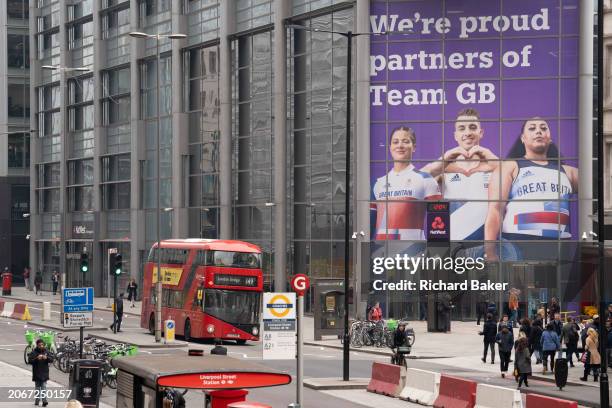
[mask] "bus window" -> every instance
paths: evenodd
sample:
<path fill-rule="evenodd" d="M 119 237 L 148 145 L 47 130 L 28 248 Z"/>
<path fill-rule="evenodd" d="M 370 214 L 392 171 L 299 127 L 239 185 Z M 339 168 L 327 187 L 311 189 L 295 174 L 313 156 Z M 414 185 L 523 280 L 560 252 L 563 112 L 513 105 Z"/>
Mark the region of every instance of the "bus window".
<path fill-rule="evenodd" d="M 249 253 L 225 251 L 210 251 L 206 253 L 206 265 L 210 266 L 227 267 L 242 268 L 257 269 L 261 268 L 261 254 L 257 253 Z"/>
<path fill-rule="evenodd" d="M 189 253 L 188 249 L 162 248 L 161 249 L 160 257 L 161 255 L 160 264 L 166 264 L 183 265 L 187 263 Z M 152 248 L 149 254 L 148 262 L 155 263 L 158 261 L 157 248 Z"/>

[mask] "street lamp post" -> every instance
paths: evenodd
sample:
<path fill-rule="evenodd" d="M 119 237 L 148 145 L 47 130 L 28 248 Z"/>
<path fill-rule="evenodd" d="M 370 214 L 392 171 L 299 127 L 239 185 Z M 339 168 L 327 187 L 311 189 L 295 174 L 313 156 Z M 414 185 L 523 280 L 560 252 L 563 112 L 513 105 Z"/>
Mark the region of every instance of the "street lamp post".
<path fill-rule="evenodd" d="M 155 329 L 155 342 L 161 342 L 161 332 L 162 324 L 161 320 L 162 312 L 162 290 L 161 267 L 161 240 L 160 227 L 161 221 L 160 188 L 160 115 L 160 66 L 161 62 L 160 53 L 160 40 L 164 38 L 175 39 L 182 39 L 187 38 L 185 34 L 174 33 L 168 34 L 149 34 L 142 32 L 130 32 L 129 35 L 134 38 L 141 39 L 156 39 L 156 60 L 157 64 L 156 71 L 156 142 L 157 146 L 156 153 L 156 225 L 157 247 L 157 271 L 156 275 L 157 279 L 155 292 L 156 296 Z"/>
<path fill-rule="evenodd" d="M 609 382 L 607 370 L 608 361 L 607 352 L 606 302 L 605 257 L 605 234 L 604 193 L 604 165 L 603 161 L 604 137 L 603 110 L 604 86 L 604 48 L 603 44 L 604 36 L 604 4 L 603 0 L 598 0 L 597 13 L 597 76 L 598 80 L 597 95 L 597 131 L 598 149 L 597 172 L 598 176 L 597 203 L 598 227 L 598 272 L 600 329 L 599 346 L 601 359 L 600 366 L 600 407 L 609 407 Z"/>

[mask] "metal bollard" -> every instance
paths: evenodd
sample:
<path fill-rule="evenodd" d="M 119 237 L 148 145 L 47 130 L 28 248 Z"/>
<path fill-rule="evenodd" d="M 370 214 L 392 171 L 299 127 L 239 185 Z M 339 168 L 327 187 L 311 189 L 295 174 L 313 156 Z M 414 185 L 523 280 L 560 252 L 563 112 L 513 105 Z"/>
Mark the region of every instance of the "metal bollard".
<path fill-rule="evenodd" d="M 48 302 L 43 302 L 43 307 L 42 320 L 51 320 L 51 302 L 46 301 Z"/>

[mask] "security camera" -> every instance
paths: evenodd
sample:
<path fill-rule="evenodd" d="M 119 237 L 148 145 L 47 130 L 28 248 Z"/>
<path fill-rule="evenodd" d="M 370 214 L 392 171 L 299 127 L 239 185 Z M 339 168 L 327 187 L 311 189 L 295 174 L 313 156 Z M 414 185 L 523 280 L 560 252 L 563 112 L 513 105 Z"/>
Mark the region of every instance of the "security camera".
<path fill-rule="evenodd" d="M 587 239 L 587 233 L 585 232 L 583 232 L 581 237 L 583 241 L 586 241 Z"/>
<path fill-rule="evenodd" d="M 352 237 L 352 239 L 356 239 L 357 237 L 357 233 L 355 232 L 353 232 Z"/>
<path fill-rule="evenodd" d="M 359 234 L 360 236 L 364 237 L 365 235 L 364 231 L 360 231 Z"/>
<path fill-rule="evenodd" d="M 29 240 L 30 238 L 30 234 L 27 234 L 25 238 L 27 239 L 25 240 Z"/>

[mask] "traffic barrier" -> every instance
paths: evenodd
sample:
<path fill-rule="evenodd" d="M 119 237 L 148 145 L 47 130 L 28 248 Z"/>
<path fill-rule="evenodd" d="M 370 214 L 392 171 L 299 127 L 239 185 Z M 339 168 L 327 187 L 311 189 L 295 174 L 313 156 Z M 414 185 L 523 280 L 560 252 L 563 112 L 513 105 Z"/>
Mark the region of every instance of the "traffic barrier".
<path fill-rule="evenodd" d="M 12 314 L 14 310 L 15 304 L 14 302 L 5 302 L 3 306 L 2 312 L 0 315 L 1 317 L 5 317 L 9 318 L 12 317 Z"/>
<path fill-rule="evenodd" d="M 433 405 L 436 408 L 474 408 L 476 395 L 477 386 L 476 382 L 460 378 L 442 374 L 440 378 L 439 394 Z"/>
<path fill-rule="evenodd" d="M 531 393 L 526 395 L 526 408 L 577 408 L 578 406 L 577 402 L 568 400 L 560 399 Z"/>
<path fill-rule="evenodd" d="M 43 309 L 42 320 L 51 320 L 51 302 L 43 302 Z"/>
<path fill-rule="evenodd" d="M 12 318 L 22 320 L 31 320 L 31 318 L 27 304 L 15 304 L 13 312 L 11 316 Z"/>
<path fill-rule="evenodd" d="M 371 379 L 367 387 L 367 391 L 380 394 L 396 397 L 400 394 L 404 386 L 406 375 L 406 370 L 404 367 L 392 364 L 376 362 L 373 362 Z"/>
<path fill-rule="evenodd" d="M 519 390 L 479 383 L 477 386 L 475 408 L 522 408 L 522 401 L 521 394 Z"/>
<path fill-rule="evenodd" d="M 406 370 L 406 376 L 405 385 L 398 398 L 428 406 L 432 406 L 438 396 L 440 381 L 440 373 L 417 369 L 410 368 Z"/>

